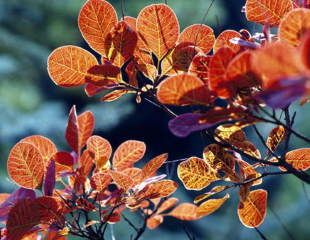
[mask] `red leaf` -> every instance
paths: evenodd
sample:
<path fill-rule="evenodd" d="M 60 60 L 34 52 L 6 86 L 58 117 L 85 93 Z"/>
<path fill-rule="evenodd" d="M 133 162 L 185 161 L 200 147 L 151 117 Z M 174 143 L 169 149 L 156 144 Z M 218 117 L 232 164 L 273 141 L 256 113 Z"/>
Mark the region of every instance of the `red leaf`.
<path fill-rule="evenodd" d="M 77 116 L 75 104 L 71 109 L 69 114 L 68 121 L 67 125 L 66 130 L 65 136 L 68 144 L 76 153 L 79 153 L 79 130 Z"/>

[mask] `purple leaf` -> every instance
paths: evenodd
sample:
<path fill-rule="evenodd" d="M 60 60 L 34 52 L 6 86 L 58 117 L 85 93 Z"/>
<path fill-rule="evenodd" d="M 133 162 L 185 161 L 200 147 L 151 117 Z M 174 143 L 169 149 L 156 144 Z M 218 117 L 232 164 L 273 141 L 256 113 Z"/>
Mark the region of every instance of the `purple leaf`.
<path fill-rule="evenodd" d="M 19 200 L 24 199 L 35 199 L 36 195 L 34 190 L 22 188 L 19 188 L 10 195 L 0 206 L 0 221 L 6 221 L 7 217 L 8 214 L 12 206 L 13 207 Z"/>
<path fill-rule="evenodd" d="M 43 188 L 44 188 L 44 195 L 47 196 L 52 196 L 55 186 L 55 161 L 53 160 L 51 160 L 47 168 L 47 170 L 45 176 Z"/>
<path fill-rule="evenodd" d="M 293 102 L 304 95 L 306 92 L 306 79 L 303 77 L 296 77 L 292 78 L 288 78 L 278 81 L 275 85 L 270 88 L 259 93 L 255 96 L 256 99 L 261 100 L 267 104 L 270 107 L 274 109 L 280 108 L 284 108 L 288 106 Z"/>
<path fill-rule="evenodd" d="M 185 114 L 179 115 L 179 116 L 169 121 L 168 125 L 171 132 L 175 135 L 179 137 L 186 137 L 192 133 L 193 132 L 202 130 L 211 127 L 217 123 L 202 123 L 201 120 L 204 115 L 205 114 L 191 113 L 187 113 Z"/>

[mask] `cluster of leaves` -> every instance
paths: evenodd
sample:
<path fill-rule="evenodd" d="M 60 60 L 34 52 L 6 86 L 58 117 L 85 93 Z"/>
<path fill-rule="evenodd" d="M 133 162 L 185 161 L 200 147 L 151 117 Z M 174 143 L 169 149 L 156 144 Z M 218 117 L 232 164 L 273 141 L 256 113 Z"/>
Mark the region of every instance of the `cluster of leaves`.
<path fill-rule="evenodd" d="M 137 141 L 127 141 L 117 148 L 111 161 L 112 149 L 108 141 L 98 136 L 92 136 L 94 124 L 93 116 L 89 111 L 77 116 L 74 108 L 70 111 L 66 139 L 73 152 L 59 152 L 51 141 L 41 136 L 33 136 L 23 139 L 13 147 L 8 160 L 8 172 L 12 179 L 23 188 L 14 193 L 2 203 L 8 239 L 19 239 L 26 234 L 41 232 L 50 232 L 62 235 L 68 232 L 74 235 L 94 239 L 102 239 L 108 223 L 119 221 L 125 208 L 140 213 L 144 218 L 144 225 L 139 229 L 135 227 L 137 240 L 147 227 L 156 228 L 167 215 L 183 220 L 196 220 L 217 211 L 229 198 L 228 190 L 239 189 L 238 216 L 244 225 L 251 228 L 257 227 L 265 220 L 267 205 L 267 190 L 256 188 L 264 177 L 271 175 L 292 174 L 309 184 L 310 178 L 306 172 L 310 167 L 310 148 L 288 151 L 291 134 L 309 143 L 310 139 L 302 135 L 293 129 L 295 115 L 290 116 L 289 105 L 300 97 L 302 105 L 308 102 L 310 71 L 310 16 L 309 1 L 273 0 L 247 0 L 244 9 L 247 20 L 262 25 L 263 32 L 252 34 L 246 28 L 239 31 L 225 30 L 216 37 L 212 28 L 203 24 L 194 24 L 180 32 L 178 20 L 172 9 L 167 4 L 153 4 L 142 9 L 137 18 L 123 16 L 119 21 L 114 7 L 105 0 L 88 0 L 80 11 L 78 22 L 81 33 L 90 47 L 100 55 L 100 64 L 94 54 L 75 46 L 63 46 L 53 51 L 48 60 L 49 75 L 56 84 L 63 87 L 74 87 L 83 85 L 88 96 L 103 93 L 102 101 L 113 101 L 128 93 L 135 94 L 137 103 L 145 100 L 159 107 L 173 118 L 168 123 L 171 132 L 180 137 L 185 137 L 196 131 L 201 131 L 212 142 L 203 150 L 203 158 L 190 157 L 178 165 L 178 176 L 187 190 L 201 190 L 211 186 L 212 189 L 195 198 L 194 203 L 182 203 L 177 206 L 177 198 L 168 198 L 178 187 L 173 180 L 163 180 L 165 175 L 156 176 L 156 171 L 166 162 L 167 154 L 155 157 L 141 169 L 134 167 L 135 163 L 141 159 L 146 151 L 144 143 Z M 267 151 L 263 154 L 247 136 L 244 128 L 252 127 Z M 275 124 L 267 139 L 261 135 L 256 125 L 261 122 Z M 170 110 L 170 106 L 184 107 L 189 106 L 195 107 L 195 111 L 179 115 Z M 33 189 L 43 187 L 42 196 L 37 197 Z M 97 213 L 96 219 L 90 219 L 89 212 Z M 55 190 L 55 181 L 60 181 L 61 187 Z M 281 121 L 282 113 L 285 117 L 285 122 Z M 29 224 L 28 218 L 35 219 Z M 38 211 L 29 211 L 34 207 Z M 82 218 L 86 222 L 81 226 Z M 226 193 L 220 197 L 214 197 Z"/>
<path fill-rule="evenodd" d="M 162 224 L 164 216 L 174 216 L 180 219 L 179 206 L 175 207 L 178 202 L 177 198 L 168 197 L 176 191 L 178 187 L 177 183 L 171 180 L 165 180 L 166 174 L 156 175 L 157 170 L 166 162 L 169 154 L 162 154 L 149 161 L 141 168 L 134 167 L 135 163 L 142 159 L 146 150 L 145 144 L 141 141 L 129 140 L 121 144 L 114 152 L 112 157 L 112 147 L 106 139 L 93 134 L 94 124 L 94 116 L 89 110 L 77 116 L 74 106 L 70 112 L 65 136 L 71 152 L 58 150 L 53 142 L 47 138 L 39 135 L 29 136 L 19 141 L 12 149 L 8 158 L 7 167 L 9 176 L 20 188 L 11 194 L 1 194 L 0 220 L 7 225 L 1 231 L 1 239 L 15 240 L 20 239 L 36 239 L 40 236 L 49 239 L 65 239 L 66 235 L 70 234 L 90 239 L 103 239 L 106 225 L 120 221 L 124 211 L 128 209 L 132 212 L 140 212 L 145 219 L 145 227 L 153 229 Z"/>

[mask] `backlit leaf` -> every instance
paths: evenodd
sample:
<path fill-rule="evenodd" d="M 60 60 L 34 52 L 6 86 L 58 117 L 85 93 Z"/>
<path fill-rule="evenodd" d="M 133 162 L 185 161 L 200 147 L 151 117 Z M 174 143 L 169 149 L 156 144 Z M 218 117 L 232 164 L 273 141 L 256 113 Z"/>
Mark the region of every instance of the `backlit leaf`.
<path fill-rule="evenodd" d="M 187 221 L 191 221 L 199 219 L 201 217 L 198 217 L 196 213 L 198 208 L 196 205 L 189 203 L 181 203 L 181 204 L 174 208 L 171 212 L 166 215 L 171 216 L 180 220 Z"/>
<path fill-rule="evenodd" d="M 191 190 L 200 190 L 206 187 L 211 183 L 217 180 L 216 173 L 205 161 L 199 158 L 195 157 L 192 157 L 187 160 L 179 164 L 177 170 L 178 176 L 179 178 L 183 183 L 186 189 Z"/>
<path fill-rule="evenodd" d="M 203 153 L 203 157 L 204 161 L 221 175 L 221 178 L 225 179 L 227 178 L 231 180 L 232 181 L 237 181 L 237 183 L 239 179 L 235 172 L 235 157 L 224 148 L 219 145 L 215 144 L 210 144 L 204 148 Z"/>
<path fill-rule="evenodd" d="M 118 99 L 124 95 L 128 93 L 128 90 L 122 89 L 118 89 L 120 90 L 114 90 L 111 92 L 103 96 L 100 100 L 106 102 L 110 102 L 114 101 Z"/>
<path fill-rule="evenodd" d="M 94 84 L 99 87 L 104 87 L 107 89 L 112 88 L 118 85 L 120 73 L 120 69 L 119 67 L 114 65 L 109 62 L 107 62 L 101 65 L 94 65 L 90 68 L 87 70 L 88 74 L 85 78 L 85 81 L 89 83 Z"/>
<path fill-rule="evenodd" d="M 96 51 L 102 55 L 107 56 L 107 50 L 110 46 L 107 39 L 107 35 L 117 22 L 117 16 L 116 12 L 111 4 L 104 0 L 88 0 L 84 5 L 81 10 L 79 15 L 78 22 L 79 28 L 84 38 L 90 46 L 92 48 Z"/>
<path fill-rule="evenodd" d="M 301 8 L 297 8 L 288 13 L 282 20 L 279 29 L 279 37 L 281 41 L 284 41 L 294 46 L 299 46 L 301 42 L 301 40 L 304 34 L 309 30 L 310 30 L 310 9 Z"/>
<path fill-rule="evenodd" d="M 107 172 L 101 172 L 103 173 L 98 173 L 94 174 L 91 178 L 90 183 L 93 189 L 94 189 L 98 191 L 102 191 L 106 189 L 110 183 L 111 183 L 112 179 L 109 173 Z"/>
<path fill-rule="evenodd" d="M 177 183 L 171 180 L 160 180 L 162 181 L 155 182 L 148 185 L 141 191 L 138 193 L 137 198 L 142 200 L 149 199 L 162 198 L 167 197 L 174 193 L 177 189 L 178 185 Z"/>
<path fill-rule="evenodd" d="M 113 171 L 109 171 L 109 173 L 114 182 L 122 189 L 125 191 L 127 191 L 133 187 L 135 183 L 134 182 L 131 177 L 121 172 Z"/>
<path fill-rule="evenodd" d="M 168 154 L 162 154 L 154 158 L 148 162 L 146 164 L 142 169 L 142 176 L 143 180 L 147 178 L 152 177 L 156 172 L 164 163 L 167 159 L 168 158 Z"/>
<path fill-rule="evenodd" d="M 80 165 L 82 170 L 82 174 L 85 176 L 88 176 L 92 170 L 95 162 L 95 158 L 96 154 L 92 152 L 93 151 L 86 149 L 88 150 L 84 150 L 81 156 L 80 161 Z"/>
<path fill-rule="evenodd" d="M 280 21 L 284 16 L 287 13 L 293 9 L 293 4 L 291 0 L 281 0 L 277 1 L 271 0 L 247 0 L 245 6 L 246 16 L 248 20 L 254 22 L 259 23 L 264 25 L 275 26 L 279 25 Z"/>
<path fill-rule="evenodd" d="M 225 47 L 223 47 L 218 50 L 214 55 L 210 61 L 209 66 L 209 85 L 210 89 L 216 92 L 219 97 L 224 98 L 229 98 L 231 95 L 230 87 L 227 81 L 226 80 L 226 70 L 230 62 L 234 57 L 235 55 L 234 51 L 229 48 Z"/>
<path fill-rule="evenodd" d="M 266 215 L 267 205 L 267 191 L 266 191 L 262 189 L 258 189 L 250 192 L 246 201 L 242 202 L 239 203 L 238 210 L 238 215 L 241 222 L 247 227 L 252 228 L 257 227 L 262 224 L 264 220 Z"/>
<path fill-rule="evenodd" d="M 147 219 L 147 227 L 152 230 L 157 228 L 163 221 L 163 216 L 159 215 L 154 215 L 156 216 L 153 216 Z"/>
<path fill-rule="evenodd" d="M 94 162 L 96 166 L 99 170 L 103 168 L 110 158 L 112 153 L 112 148 L 108 140 L 105 139 L 99 136 L 94 135 L 89 138 L 87 142 L 87 150 L 94 154 Z"/>
<path fill-rule="evenodd" d="M 21 186 L 26 188 L 33 189 L 37 188 L 42 182 L 43 176 L 45 169 L 45 163 L 43 158 L 38 149 L 34 145 L 27 143 L 19 142 L 12 148 L 7 162 L 7 167 L 8 173 L 11 179 L 16 183 Z"/>
<path fill-rule="evenodd" d="M 261 156 L 259 151 L 254 144 L 247 140 L 246 136 L 242 128 L 236 125 L 230 124 L 220 125 L 215 131 L 217 139 L 218 138 L 222 141 L 227 142 L 231 144 L 235 147 L 254 157 L 258 158 L 262 157 Z"/>
<path fill-rule="evenodd" d="M 259 86 L 260 82 L 260 80 L 253 71 L 251 62 L 252 52 L 248 50 L 243 52 L 238 55 L 228 64 L 226 73 L 226 77 L 230 88 L 233 94 L 239 92 L 237 91 L 241 90 L 257 86 Z"/>
<path fill-rule="evenodd" d="M 143 41 L 148 49 L 152 52 L 160 59 L 171 49 L 175 46 L 179 36 L 179 23 L 177 18 L 175 14 L 171 8 L 164 4 L 152 4 L 142 9 L 137 18 L 137 29 Z"/>
<path fill-rule="evenodd" d="M 88 74 L 88 70 L 93 66 L 98 64 L 97 60 L 92 54 L 85 50 L 79 47 L 69 45 L 67 46 L 59 47 L 53 51 L 50 55 L 48 59 L 48 71 L 49 75 L 56 85 L 64 87 L 71 87 L 83 85 L 85 82 L 85 78 Z"/>
<path fill-rule="evenodd" d="M 211 59 L 211 56 L 208 56 L 204 54 L 197 54 L 192 60 L 192 61 L 189 67 L 189 73 L 190 73 L 198 77 L 206 84 L 208 84 L 208 72 L 209 66 L 208 66 Z"/>
<path fill-rule="evenodd" d="M 241 159 L 238 159 L 237 163 L 238 163 L 240 173 L 243 181 L 252 181 L 250 182 L 249 186 L 253 185 L 254 186 L 258 185 L 262 183 L 262 178 L 258 179 L 254 181 L 251 180 L 253 180 L 257 178 L 261 177 L 261 174 L 257 172 L 253 166 L 245 161 Z"/>
<path fill-rule="evenodd" d="M 310 31 L 308 31 L 305 35 L 302 41 L 300 49 L 302 61 L 305 67 L 310 71 Z"/>
<path fill-rule="evenodd" d="M 231 43 L 231 41 L 230 40 L 234 38 L 241 38 L 242 36 L 239 32 L 232 30 L 226 30 L 222 32 L 221 33 L 217 38 L 214 44 L 213 51 L 216 52 L 221 48 L 224 47 L 228 47 L 235 52 L 239 52 L 240 50 L 240 46 L 236 44 Z"/>
<path fill-rule="evenodd" d="M 91 136 L 93 132 L 95 124 L 95 119 L 93 113 L 89 111 L 87 111 L 83 113 L 79 115 L 78 115 L 77 119 L 78 127 L 78 137 L 79 149 L 83 148 L 85 145 L 87 141 Z"/>
<path fill-rule="evenodd" d="M 193 104 L 198 105 L 207 105 L 211 103 L 213 99 L 213 97 L 207 86 L 197 77 L 192 75 L 186 74 L 181 74 L 179 75 L 171 76 L 159 84 L 157 93 L 157 97 L 160 102 L 164 104 L 176 105 L 181 106 Z"/>
<path fill-rule="evenodd" d="M 297 49 L 285 43 L 281 42 L 276 42 L 271 44 L 267 44 L 266 46 L 256 50 L 252 56 L 252 68 L 255 73 L 262 76 L 263 83 L 263 87 L 267 88 L 273 85 L 277 81 L 286 78 L 291 77 L 295 77 L 300 75 L 304 72 L 304 68 L 299 54 Z"/>
<path fill-rule="evenodd" d="M 194 203 L 196 204 L 201 202 L 205 200 L 218 193 L 223 191 L 229 187 L 225 186 L 216 186 L 211 189 L 211 190 L 196 197 L 195 196 Z"/>
<path fill-rule="evenodd" d="M 125 62 L 128 58 L 132 57 L 136 47 L 138 39 L 138 36 L 134 29 L 133 29 L 124 21 L 119 21 L 110 32 L 114 49 L 123 57 Z"/>
<path fill-rule="evenodd" d="M 230 196 L 228 195 L 230 194 L 226 194 L 223 198 L 213 199 L 208 200 L 204 202 L 197 208 L 196 213 L 198 217 L 204 217 L 211 214 L 220 208 L 226 201 Z"/>
<path fill-rule="evenodd" d="M 284 138 L 286 134 L 286 132 L 285 128 L 281 125 L 278 126 L 272 129 L 267 139 L 266 144 L 271 151 L 275 151 L 280 143 L 281 143 Z"/>
<path fill-rule="evenodd" d="M 169 198 L 162 203 L 159 207 L 156 213 L 159 214 L 160 214 L 168 210 L 173 207 L 177 204 L 179 200 L 176 198 L 170 197 L 172 198 Z"/>
<path fill-rule="evenodd" d="M 7 235 L 10 240 L 18 240 L 22 239 L 31 228 L 35 226 L 40 223 L 40 217 L 38 213 L 37 215 L 38 210 L 36 204 L 34 207 L 33 202 L 33 200 L 27 199 L 22 199 L 12 208 L 9 214 L 7 224 L 6 223 L 7 231 Z"/>
<path fill-rule="evenodd" d="M 72 155 L 68 152 L 58 152 L 54 154 L 52 158 L 56 163 L 67 166 L 73 166 L 74 164 L 74 159 Z"/>
<path fill-rule="evenodd" d="M 179 40 L 179 42 L 189 43 L 193 45 L 198 47 L 203 50 L 203 52 L 207 54 L 212 48 L 215 40 L 213 29 L 206 25 L 202 24 L 194 24 L 184 29 L 180 35 Z"/>
<path fill-rule="evenodd" d="M 43 136 L 39 135 L 32 135 L 21 140 L 20 142 L 28 143 L 31 144 L 36 147 L 39 151 L 44 161 L 44 165 L 46 168 L 51 158 L 57 151 L 56 145 L 49 139 Z"/>
<path fill-rule="evenodd" d="M 120 171 L 133 166 L 134 163 L 140 160 L 144 156 L 146 149 L 145 143 L 138 141 L 132 140 L 128 140 L 121 144 L 116 150 L 113 157 L 113 161 L 112 161 L 114 169 Z"/>
<path fill-rule="evenodd" d="M 51 224 L 56 221 L 60 224 L 62 220 L 61 215 L 62 207 L 61 203 L 54 198 L 50 197 L 41 197 L 32 200 L 26 199 L 20 200 L 11 210 L 9 214 L 7 223 L 8 239 L 13 240 L 20 240 L 24 236 L 34 227 L 39 224 Z"/>
<path fill-rule="evenodd" d="M 293 150 L 285 154 L 285 161 L 290 164 L 296 169 L 304 171 L 308 170 L 310 167 L 310 148 L 303 148 L 299 149 Z"/>

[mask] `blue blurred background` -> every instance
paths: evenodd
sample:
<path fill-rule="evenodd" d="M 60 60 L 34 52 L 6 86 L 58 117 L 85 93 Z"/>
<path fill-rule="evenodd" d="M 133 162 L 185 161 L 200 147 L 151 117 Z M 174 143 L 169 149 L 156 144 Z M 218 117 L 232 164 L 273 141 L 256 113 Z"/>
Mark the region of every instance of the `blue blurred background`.
<path fill-rule="evenodd" d="M 92 110 L 96 117 L 96 133 L 110 140 L 114 148 L 123 141 L 129 139 L 135 139 L 145 141 L 148 147 L 147 159 L 163 152 L 169 152 L 171 160 L 187 157 L 193 155 L 201 156 L 202 149 L 207 144 L 199 134 L 195 134 L 186 139 L 179 139 L 171 135 L 167 127 L 168 117 L 158 109 L 146 103 L 136 104 L 133 98 L 127 97 L 112 103 L 100 103 L 97 98 L 87 98 L 82 89 L 65 89 L 56 87 L 48 77 L 46 69 L 46 60 L 48 55 L 54 48 L 68 44 L 78 45 L 90 50 L 82 38 L 77 27 L 77 17 L 84 0 L 0 0 L 0 158 L 1 162 L 0 177 L 0 192 L 10 192 L 16 187 L 6 176 L 6 162 L 9 150 L 18 140 L 28 135 L 37 134 L 45 135 L 57 143 L 59 149 L 69 149 L 64 140 L 64 131 L 68 110 L 75 103 L 79 112 L 86 110 Z M 266 220 L 260 229 L 269 239 L 310 239 L 310 189 L 292 176 L 267 178 L 264 185 L 269 191 L 269 206 Z M 199 221 L 184 224 L 197 239 L 260 239 L 254 229 L 245 229 L 239 221 L 236 210 L 238 201 L 237 193 L 232 193 L 233 197 L 216 213 Z M 227 28 L 236 29 L 247 28 L 254 32 L 260 29 L 258 26 L 248 25 L 241 11 L 244 1 L 216 0 L 204 23 L 214 28 L 216 34 Z M 200 24 L 211 0 L 168 0 L 168 4 L 174 9 L 179 18 L 182 28 L 194 23 Z M 162 226 L 156 230 L 147 232 L 143 239 L 171 239 L 175 237 L 179 239 L 187 239 L 180 222 L 167 218 Z M 309 106 L 302 108 L 296 107 L 297 115 L 296 124 L 301 132 L 309 135 L 310 124 L 306 121 L 310 118 Z M 138 0 L 125 0 L 125 15 L 137 16 L 140 9 L 149 4 L 164 1 Z M 116 239 L 129 239 L 129 226 L 124 223 L 119 223 L 114 226 Z M 198 193 L 185 191 L 181 185 L 177 194 L 184 201 L 191 201 Z M 120 13 L 120 1 L 112 0 L 112 3 Z M 303 142 L 294 139 L 292 143 L 296 146 L 306 146 Z M 266 135 L 271 127 L 267 125 L 260 125 Z"/>

